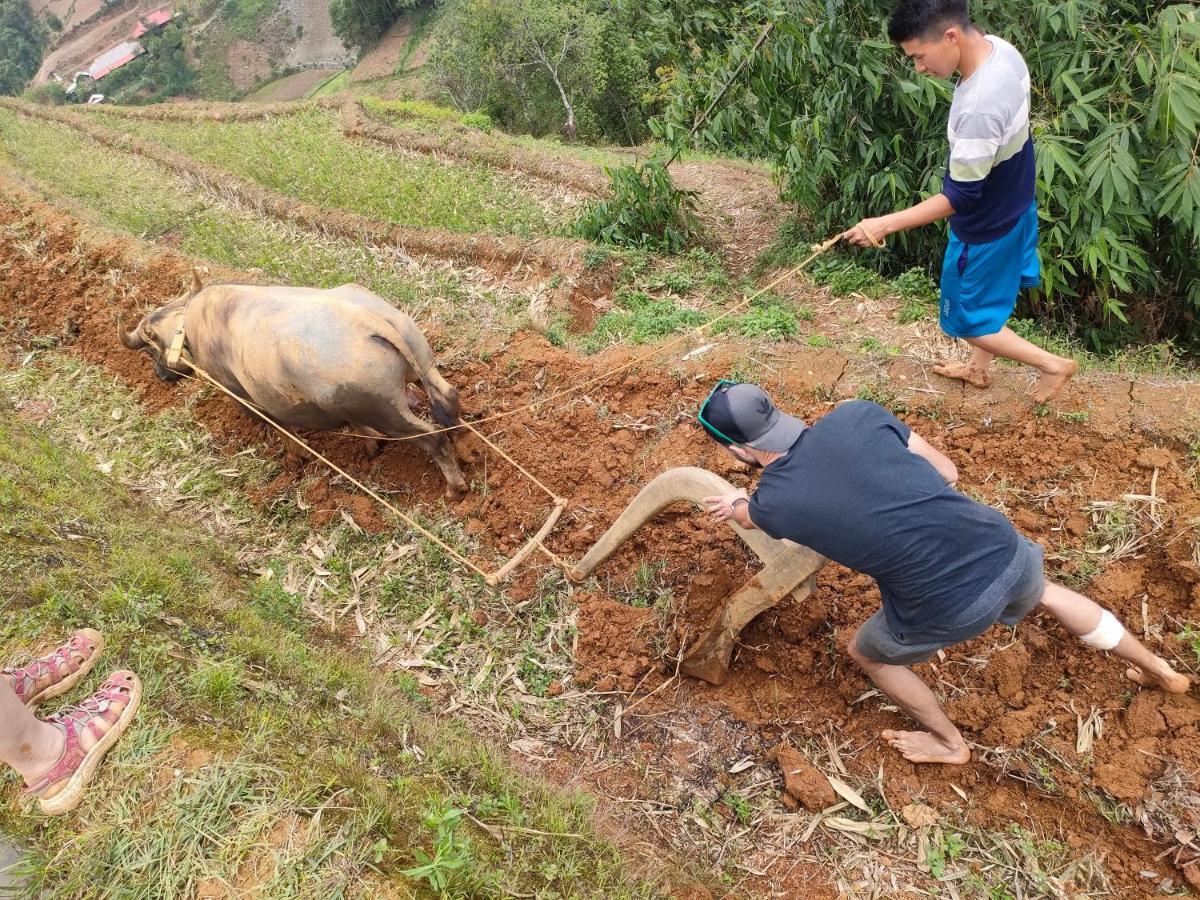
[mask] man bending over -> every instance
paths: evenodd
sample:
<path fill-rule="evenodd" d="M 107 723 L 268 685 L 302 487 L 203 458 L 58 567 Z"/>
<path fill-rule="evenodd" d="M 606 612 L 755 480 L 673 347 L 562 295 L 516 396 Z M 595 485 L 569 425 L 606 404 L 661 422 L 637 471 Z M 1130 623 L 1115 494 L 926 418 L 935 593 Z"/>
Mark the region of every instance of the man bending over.
<path fill-rule="evenodd" d="M 1146 648 L 1109 612 L 1088 598 L 1044 578 L 1042 547 L 1019 534 L 1005 516 L 955 490 L 956 465 L 880 405 L 865 401 L 845 402 L 812 426 L 779 411 L 759 386 L 721 381 L 700 409 L 700 422 L 737 460 L 762 471 L 753 496 L 742 492 L 704 499 L 711 516 L 806 546 L 847 567 L 870 575 L 878 582 L 883 607 L 857 630 L 847 649 L 877 687 L 921 725 L 925 731 L 883 731 L 883 738 L 911 762 L 965 764 L 971 756 L 968 746 L 925 683 L 908 667 L 931 659 L 939 649 L 974 638 L 998 622 L 1012 627 L 1038 606 L 1089 647 L 1111 652 L 1132 665 L 1125 675 L 1140 685 L 1181 693 L 1189 689 L 1189 679 Z"/>

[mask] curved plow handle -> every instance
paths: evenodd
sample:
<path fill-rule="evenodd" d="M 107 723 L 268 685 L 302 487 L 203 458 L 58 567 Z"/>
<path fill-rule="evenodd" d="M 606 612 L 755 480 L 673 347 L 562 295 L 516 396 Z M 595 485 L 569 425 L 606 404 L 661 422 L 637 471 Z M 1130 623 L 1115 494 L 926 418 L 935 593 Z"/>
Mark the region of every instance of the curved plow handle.
<path fill-rule="evenodd" d="M 809 548 L 784 540 L 774 539 L 757 530 L 748 530 L 729 520 L 729 525 L 764 564 L 764 569 L 724 600 L 719 614 L 705 635 L 688 648 L 680 664 L 681 672 L 719 685 L 726 679 L 733 650 L 739 633 L 753 618 L 791 594 L 798 600 L 806 598 L 814 587 L 816 574 L 826 562 L 825 558 Z M 567 570 L 568 577 L 575 582 L 583 581 L 661 510 L 676 502 L 689 501 L 699 506 L 704 497 L 734 492 L 733 486 L 718 475 L 697 467 L 680 467 L 663 472 L 644 487 L 610 527 L 575 566 Z"/>
<path fill-rule="evenodd" d="M 734 487 L 729 482 L 712 472 L 696 467 L 681 467 L 664 471 L 645 486 L 610 527 L 579 562 L 566 573 L 572 581 L 579 582 L 587 578 L 640 528 L 662 510 L 676 502 L 689 501 L 699 506 L 704 497 L 735 492 Z M 793 543 L 774 539 L 757 530 L 747 530 L 729 520 L 729 525 L 764 563 L 769 562 L 790 547 L 797 547 Z"/>

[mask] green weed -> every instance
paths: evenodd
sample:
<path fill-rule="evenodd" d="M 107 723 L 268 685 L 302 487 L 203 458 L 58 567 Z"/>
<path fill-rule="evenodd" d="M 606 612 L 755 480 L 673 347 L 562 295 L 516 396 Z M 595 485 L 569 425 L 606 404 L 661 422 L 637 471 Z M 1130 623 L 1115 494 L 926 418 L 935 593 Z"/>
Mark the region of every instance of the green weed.
<path fill-rule="evenodd" d="M 424 821 L 426 827 L 435 831 L 434 850 L 431 854 L 418 847 L 412 851 L 417 860 L 417 866 L 402 870 L 402 874 L 410 878 L 425 880 L 432 889 L 443 895 L 447 894 L 460 872 L 470 864 L 472 855 L 470 842 L 457 833 L 465 810 L 454 808 L 435 807 L 429 810 Z"/>
<path fill-rule="evenodd" d="M 575 232 L 581 237 L 604 244 L 655 249 L 672 254 L 680 253 L 701 230 L 695 214 L 695 192 L 675 187 L 665 166 L 658 160 L 649 160 L 637 166 L 620 166 L 607 170 L 611 180 L 610 196 L 588 206 L 580 215 L 575 226 Z"/>
<path fill-rule="evenodd" d="M 732 791 L 726 791 L 723 795 L 723 799 L 736 816 L 737 820 L 741 825 L 746 826 L 750 824 L 753 818 L 753 808 L 748 800 L 742 794 Z"/>
<path fill-rule="evenodd" d="M 584 338 L 583 345 L 588 351 L 593 352 L 618 341 L 627 340 L 637 344 L 653 342 L 681 330 L 698 326 L 708 320 L 709 316 L 703 312 L 682 307 L 668 300 L 657 300 L 640 291 L 625 291 L 617 299 L 618 308 L 607 313 L 598 320 L 592 332 Z"/>
<path fill-rule="evenodd" d="M 1132 819 L 1132 812 L 1127 804 L 1114 799 L 1101 791 L 1086 790 L 1085 795 L 1096 807 L 1101 816 L 1112 825 L 1117 826 L 1128 824 Z"/>
<path fill-rule="evenodd" d="M 952 831 L 939 831 L 940 840 L 933 841 L 929 847 L 926 860 L 932 876 L 939 879 L 945 874 L 947 863 L 957 860 L 966 849 L 967 845 L 962 835 Z"/>
<path fill-rule="evenodd" d="M 879 380 L 874 383 L 863 385 L 856 394 L 856 399 L 871 401 L 897 414 L 906 414 L 909 410 L 908 403 L 900 399 L 898 395 L 886 385 L 885 380 Z"/>
<path fill-rule="evenodd" d="M 860 293 L 872 297 L 882 296 L 886 287 L 884 280 L 872 270 L 867 269 L 848 259 L 827 255 L 816 260 L 809 271 L 814 281 L 829 288 L 830 292 L 837 296 L 855 293 Z"/>
<path fill-rule="evenodd" d="M 908 324 L 931 317 L 937 310 L 939 295 L 937 286 L 922 268 L 913 267 L 890 281 L 891 287 L 901 298 L 902 304 L 897 313 L 898 324 Z"/>
<path fill-rule="evenodd" d="M 1178 633 L 1177 638 L 1191 654 L 1193 663 L 1197 666 L 1200 666 L 1200 628 L 1191 623 L 1187 623 L 1182 630 Z"/>

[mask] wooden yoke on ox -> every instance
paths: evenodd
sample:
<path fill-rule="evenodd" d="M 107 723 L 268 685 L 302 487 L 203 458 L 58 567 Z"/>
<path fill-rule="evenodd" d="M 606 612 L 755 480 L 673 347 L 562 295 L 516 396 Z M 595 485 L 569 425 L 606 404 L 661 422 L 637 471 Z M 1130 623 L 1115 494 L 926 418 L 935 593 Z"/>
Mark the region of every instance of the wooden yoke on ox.
<path fill-rule="evenodd" d="M 734 644 L 741 631 L 752 619 L 790 594 L 798 600 L 804 600 L 815 587 L 815 576 L 827 560 L 809 548 L 784 540 L 776 540 L 757 530 L 746 530 L 730 520 L 730 526 L 764 564 L 763 570 L 723 601 L 719 614 L 705 635 L 685 650 L 680 669 L 683 673 L 719 685 L 727 678 Z M 643 488 L 614 523 L 579 562 L 566 572 L 571 581 L 580 582 L 590 575 L 640 528 L 667 506 L 685 500 L 700 505 L 703 497 L 733 493 L 736 489 L 720 476 L 695 466 L 670 469 L 659 475 Z"/>

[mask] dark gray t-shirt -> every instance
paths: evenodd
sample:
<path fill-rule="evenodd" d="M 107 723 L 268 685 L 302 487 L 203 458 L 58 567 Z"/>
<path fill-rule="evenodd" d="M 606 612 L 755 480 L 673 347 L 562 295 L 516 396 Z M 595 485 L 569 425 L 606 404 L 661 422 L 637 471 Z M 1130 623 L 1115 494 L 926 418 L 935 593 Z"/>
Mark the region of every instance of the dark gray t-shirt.
<path fill-rule="evenodd" d="M 955 630 L 977 620 L 984 611 L 974 605 L 1012 561 L 1019 546 L 1019 535 L 1004 515 L 948 486 L 930 463 L 908 450 L 909 428 L 881 406 L 867 401 L 847 401 L 805 430 L 787 454 L 764 468 L 748 509 L 753 523 L 768 535 L 802 544 L 847 567 L 872 576 L 878 582 L 888 625 L 902 641 L 906 635 L 953 635 Z"/>

